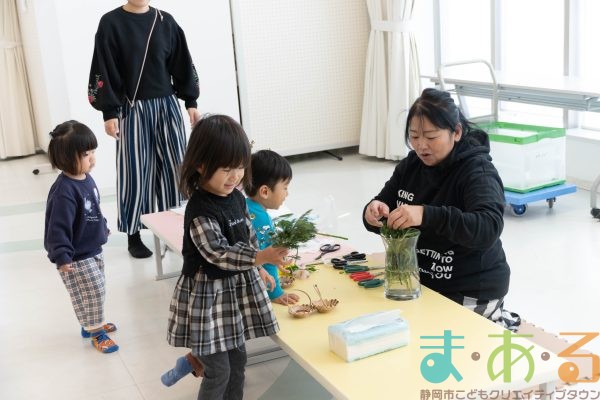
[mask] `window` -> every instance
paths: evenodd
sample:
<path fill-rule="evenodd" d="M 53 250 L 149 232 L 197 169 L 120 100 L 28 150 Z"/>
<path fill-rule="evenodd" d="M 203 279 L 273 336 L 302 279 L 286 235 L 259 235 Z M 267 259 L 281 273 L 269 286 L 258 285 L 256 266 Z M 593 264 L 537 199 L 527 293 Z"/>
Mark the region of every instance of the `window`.
<path fill-rule="evenodd" d="M 490 2 L 478 0 L 440 0 L 441 44 L 441 57 L 442 63 L 479 59 L 490 59 L 491 36 L 490 27 Z"/>
<path fill-rule="evenodd" d="M 600 2 L 596 0 L 488 0 L 433 0 L 434 11 L 439 9 L 439 49 L 434 59 L 442 63 L 481 58 L 495 63 L 495 68 L 502 73 L 505 80 L 514 77 L 515 81 L 527 81 L 528 76 L 545 79 L 560 79 L 566 71 L 567 60 L 571 75 L 588 80 L 591 86 L 600 90 L 600 54 L 597 50 L 596 36 L 597 18 L 600 13 Z M 563 126 L 565 111 L 561 108 L 519 103 L 515 101 L 502 101 L 499 110 L 502 118 L 514 122 Z M 572 111 L 568 113 L 568 127 L 581 126 L 600 130 L 600 113 Z M 435 70 L 436 66 L 425 66 L 425 70 Z M 566 39 L 570 39 L 570 47 L 566 47 Z M 432 21 L 436 20 L 435 13 Z"/>
<path fill-rule="evenodd" d="M 500 19 L 501 64 L 499 69 L 512 75 L 534 75 L 542 73 L 551 76 L 563 76 L 564 10 L 564 0 L 506 0 L 501 2 Z"/>
<path fill-rule="evenodd" d="M 579 4 L 581 8 L 578 11 L 577 15 L 580 21 L 578 25 L 579 31 L 579 47 L 580 61 L 579 65 L 580 75 L 582 79 L 589 83 L 590 87 L 596 88 L 600 88 L 600 54 L 598 51 L 598 41 L 596 37 L 598 30 L 598 17 L 600 14 L 600 3 L 596 0 L 580 0 Z M 581 116 L 581 124 L 583 129 L 589 129 L 600 130 L 600 112 L 583 112 Z"/>

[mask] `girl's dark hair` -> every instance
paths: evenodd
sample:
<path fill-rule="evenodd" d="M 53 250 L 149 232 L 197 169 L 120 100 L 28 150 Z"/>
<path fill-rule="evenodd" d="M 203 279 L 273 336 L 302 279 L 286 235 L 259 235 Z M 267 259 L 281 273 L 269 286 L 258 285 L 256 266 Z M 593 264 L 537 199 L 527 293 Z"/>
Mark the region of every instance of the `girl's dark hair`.
<path fill-rule="evenodd" d="M 463 131 L 462 133 L 463 137 L 474 131 L 482 131 L 476 125 L 467 120 L 458 107 L 449 93 L 432 88 L 426 88 L 413 104 L 408 112 L 407 121 L 405 129 L 405 143 L 410 146 L 409 140 L 410 136 L 409 133 L 410 123 L 413 117 L 425 117 L 436 127 L 442 129 L 448 129 L 453 133 L 460 122 Z"/>
<path fill-rule="evenodd" d="M 76 175 L 80 173 L 79 161 L 85 152 L 96 149 L 98 145 L 97 140 L 93 132 L 86 125 L 74 120 L 70 120 L 57 125 L 54 130 L 50 133 L 51 139 L 48 148 L 49 161 L 53 167 L 70 174 Z"/>
<path fill-rule="evenodd" d="M 273 151 L 269 150 L 261 150 L 252 154 L 251 163 L 251 179 L 245 182 L 244 189 L 247 196 L 254 196 L 262 185 L 266 185 L 273 191 L 276 184 L 281 181 L 289 182 L 292 177 L 292 170 L 290 164 L 284 157 Z"/>
<path fill-rule="evenodd" d="M 179 187 L 180 191 L 186 198 L 190 197 L 195 190 L 211 178 L 218 168 L 236 168 L 242 166 L 247 169 L 242 182 L 244 184 L 249 178 L 249 171 L 251 155 L 251 147 L 245 132 L 239 124 L 229 116 L 221 115 L 211 115 L 201 119 L 193 128 L 181 168 L 181 173 Z M 202 175 L 198 170 L 203 169 Z"/>

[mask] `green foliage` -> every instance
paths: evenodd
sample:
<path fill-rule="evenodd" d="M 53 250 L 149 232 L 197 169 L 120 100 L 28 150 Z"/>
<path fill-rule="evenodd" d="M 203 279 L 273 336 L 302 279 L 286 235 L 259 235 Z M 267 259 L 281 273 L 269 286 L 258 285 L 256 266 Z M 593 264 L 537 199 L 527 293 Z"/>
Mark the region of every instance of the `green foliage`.
<path fill-rule="evenodd" d="M 419 282 L 418 264 L 415 250 L 416 240 L 420 233 L 418 229 L 413 228 L 399 229 L 394 229 L 387 226 L 387 220 L 384 220 L 380 233 L 386 249 L 385 274 L 386 281 L 388 286 L 399 283 L 409 290 L 413 291 L 413 282 Z"/>
<path fill-rule="evenodd" d="M 285 268 L 288 272 L 288 274 L 292 275 L 292 274 L 300 269 L 297 264 L 293 263 L 285 267 Z M 317 270 L 317 268 L 313 265 L 306 265 L 304 269 L 310 272 L 316 272 Z"/>
<path fill-rule="evenodd" d="M 383 224 L 380 230 L 381 236 L 392 239 L 403 239 L 401 238 L 407 239 L 416 236 L 420 234 L 419 230 L 414 228 L 396 229 L 387 226 L 387 219 L 382 220 Z"/>
<path fill-rule="evenodd" d="M 297 249 L 302 244 L 307 242 L 315 237 L 317 231 L 316 224 L 309 219 L 309 213 L 313 210 L 308 210 L 299 217 L 297 218 L 292 218 L 292 214 L 286 214 L 278 217 L 273 220 L 274 226 L 274 232 L 271 232 L 271 238 L 272 246 L 277 247 L 284 247 L 290 249 Z"/>

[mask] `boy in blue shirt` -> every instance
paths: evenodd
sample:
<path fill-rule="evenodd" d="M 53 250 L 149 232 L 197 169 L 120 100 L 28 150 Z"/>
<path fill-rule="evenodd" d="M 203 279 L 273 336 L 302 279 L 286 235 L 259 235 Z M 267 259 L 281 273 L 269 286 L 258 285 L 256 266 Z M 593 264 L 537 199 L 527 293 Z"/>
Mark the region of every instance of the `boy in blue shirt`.
<path fill-rule="evenodd" d="M 281 206 L 288 194 L 288 186 L 292 177 L 291 166 L 284 157 L 270 150 L 261 150 L 251 155 L 251 180 L 243 186 L 247 197 L 246 201 L 248 208 L 250 219 L 255 230 L 259 244 L 261 250 L 271 245 L 271 239 L 269 233 L 274 229 L 272 220 L 266 210 L 271 209 L 277 209 Z M 291 293 L 285 293 L 281 287 L 278 275 L 278 267 L 272 264 L 263 264 L 263 268 L 275 279 L 275 288 L 267 293 L 272 302 L 284 305 L 295 304 L 299 299 L 298 295 Z"/>

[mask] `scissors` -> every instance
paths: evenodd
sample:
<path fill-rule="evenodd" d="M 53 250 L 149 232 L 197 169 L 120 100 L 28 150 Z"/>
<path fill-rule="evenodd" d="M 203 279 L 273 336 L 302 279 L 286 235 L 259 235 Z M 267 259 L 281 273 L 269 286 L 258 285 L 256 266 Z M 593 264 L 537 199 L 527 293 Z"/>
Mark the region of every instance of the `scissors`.
<path fill-rule="evenodd" d="M 384 272 L 379 273 L 375 274 L 372 274 L 368 272 L 356 272 L 358 273 L 354 273 L 350 274 L 351 279 L 357 282 L 374 279 L 376 277 L 384 274 Z"/>
<path fill-rule="evenodd" d="M 359 263 L 360 263 L 366 260 L 348 260 L 341 258 L 332 258 L 329 262 L 333 265 L 334 269 L 344 269 L 347 265 Z"/>
<path fill-rule="evenodd" d="M 370 267 L 362 265 L 349 265 L 345 267 L 344 268 L 344 272 L 348 274 L 356 273 L 359 272 L 363 272 L 380 269 L 385 269 L 385 267 Z"/>
<path fill-rule="evenodd" d="M 383 279 L 371 279 L 369 280 L 365 280 L 358 282 L 358 285 L 364 288 L 373 288 L 381 286 L 385 283 Z"/>
<path fill-rule="evenodd" d="M 344 259 L 348 261 L 354 261 L 359 260 L 363 261 L 366 260 L 366 254 L 364 253 L 360 253 L 356 251 L 352 251 L 352 252 L 347 254 L 343 256 L 343 260 Z"/>
<path fill-rule="evenodd" d="M 334 252 L 340 249 L 340 245 L 336 243 L 337 244 L 325 244 L 319 247 L 321 252 L 315 259 L 316 260 L 320 259 L 322 256 L 328 253 Z"/>

